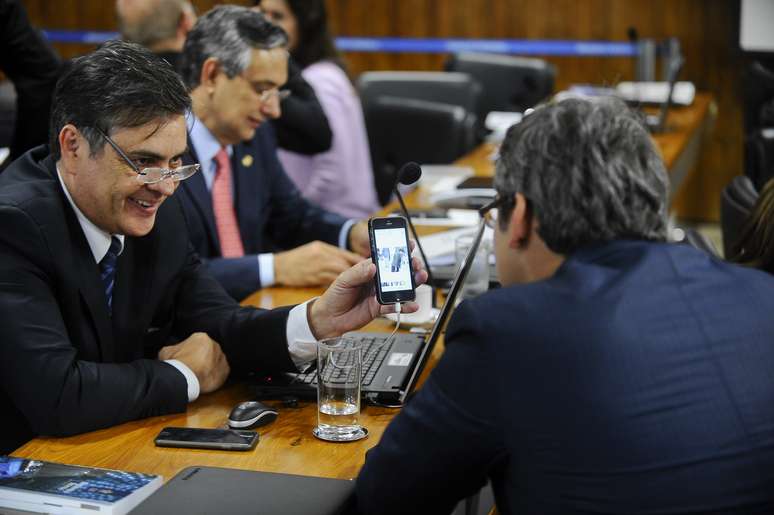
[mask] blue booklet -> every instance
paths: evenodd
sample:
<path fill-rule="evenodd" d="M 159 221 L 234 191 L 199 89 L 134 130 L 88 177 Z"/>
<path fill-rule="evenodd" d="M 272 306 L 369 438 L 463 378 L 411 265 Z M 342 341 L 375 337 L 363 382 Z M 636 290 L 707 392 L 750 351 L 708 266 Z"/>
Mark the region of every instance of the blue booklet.
<path fill-rule="evenodd" d="M 162 485 L 163 480 L 161 476 L 63 464 L 4 456 L 0 456 L 0 507 L 47 513 L 97 513 L 119 515 L 127 513 L 139 503 Z"/>

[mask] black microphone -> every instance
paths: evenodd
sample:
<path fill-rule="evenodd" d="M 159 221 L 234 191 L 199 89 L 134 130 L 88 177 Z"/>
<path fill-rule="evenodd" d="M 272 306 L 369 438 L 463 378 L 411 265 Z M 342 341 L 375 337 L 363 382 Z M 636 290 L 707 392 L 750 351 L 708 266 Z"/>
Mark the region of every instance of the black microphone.
<path fill-rule="evenodd" d="M 421 176 L 421 166 L 415 162 L 408 162 L 401 167 L 396 174 L 396 181 L 393 189 L 399 201 L 402 211 L 408 222 L 411 231 L 421 255 L 428 275 L 428 284 L 432 286 L 434 282 L 429 263 L 424 251 L 417 233 L 413 225 L 412 220 L 401 194 L 398 188 L 398 184 L 410 185 L 416 182 Z M 435 295 L 433 292 L 432 299 L 432 304 L 435 308 L 436 302 Z"/>

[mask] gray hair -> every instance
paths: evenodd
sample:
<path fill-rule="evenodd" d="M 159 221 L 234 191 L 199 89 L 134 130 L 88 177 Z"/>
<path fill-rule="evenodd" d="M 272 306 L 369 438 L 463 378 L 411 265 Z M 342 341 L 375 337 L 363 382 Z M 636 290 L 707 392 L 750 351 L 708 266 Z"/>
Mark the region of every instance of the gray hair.
<path fill-rule="evenodd" d="M 640 118 L 621 101 L 612 97 L 594 100 L 568 99 L 539 107 L 507 132 L 496 167 L 495 188 L 503 195 L 512 196 L 519 191 L 526 197 L 533 214 L 539 222 L 538 233 L 551 251 L 567 255 L 589 244 L 621 239 L 641 239 L 662 241 L 666 239 L 668 178 L 663 162 Z M 507 224 L 506 216 L 500 216 L 501 222 Z"/>
<path fill-rule="evenodd" d="M 200 17 L 188 36 L 184 47 L 181 66 L 183 79 L 190 91 L 199 85 L 202 66 L 207 59 L 212 57 L 218 60 L 227 76 L 231 78 L 243 72 L 250 64 L 252 49 L 270 49 L 287 46 L 287 35 L 282 29 L 271 23 L 261 14 L 245 7 L 230 5 L 222 5 L 214 8 Z"/>
<path fill-rule="evenodd" d="M 116 10 L 118 23 L 123 39 L 147 47 L 151 47 L 157 43 L 175 37 L 181 17 L 185 11 L 193 12 L 193 8 L 187 0 L 151 0 L 133 4 L 134 12 L 123 12 L 119 2 Z M 124 8 L 131 8 L 127 4 Z"/>

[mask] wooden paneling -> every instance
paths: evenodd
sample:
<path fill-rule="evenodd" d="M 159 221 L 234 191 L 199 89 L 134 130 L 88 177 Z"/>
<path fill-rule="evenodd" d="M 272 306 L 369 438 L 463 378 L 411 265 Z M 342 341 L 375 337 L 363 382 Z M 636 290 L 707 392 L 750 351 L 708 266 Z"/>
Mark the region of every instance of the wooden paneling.
<path fill-rule="evenodd" d="M 702 0 L 328 0 L 329 13 L 334 33 L 343 36 L 449 37 L 492 38 L 589 39 L 626 41 L 628 27 L 636 27 L 642 37 L 663 38 L 674 36 L 680 39 L 687 61 L 681 78 L 693 81 L 699 89 L 712 92 L 718 104 L 718 123 L 707 142 L 697 172 L 691 176 L 676 203 L 678 213 L 691 219 L 718 220 L 720 191 L 730 178 L 742 172 L 742 146 L 740 72 L 743 60 L 738 51 L 739 0 L 714 1 Z M 45 28 L 115 30 L 114 3 L 108 0 L 25 0 L 34 24 Z M 558 69 L 557 87 L 562 88 L 578 82 L 613 85 L 619 81 L 633 79 L 634 60 L 626 58 L 547 57 Z M 348 53 L 346 57 L 353 78 L 365 70 L 401 69 L 406 70 L 441 70 L 445 56 L 440 55 Z M 88 46 L 61 45 L 57 48 L 66 57 L 89 50 Z M 194 4 L 201 13 L 219 2 L 212 0 L 196 0 Z M 233 3 L 251 4 L 247 0 Z"/>

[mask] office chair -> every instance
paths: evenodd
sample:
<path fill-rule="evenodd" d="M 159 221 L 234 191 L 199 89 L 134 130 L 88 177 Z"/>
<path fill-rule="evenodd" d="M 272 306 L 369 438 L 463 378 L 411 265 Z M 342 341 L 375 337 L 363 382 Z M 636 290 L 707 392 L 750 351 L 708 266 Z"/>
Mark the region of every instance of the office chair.
<path fill-rule="evenodd" d="M 737 176 L 725 187 L 721 195 L 721 227 L 724 255 L 726 259 L 731 257 L 733 247 L 739 237 L 744 226 L 758 197 L 758 192 L 750 179 L 746 176 Z"/>
<path fill-rule="evenodd" d="M 762 105 L 774 97 L 774 70 L 768 67 L 759 61 L 754 61 L 748 65 L 744 72 L 742 83 L 743 95 L 743 112 L 744 130 L 746 134 L 751 132 L 763 125 L 760 119 L 760 110 Z"/>
<path fill-rule="evenodd" d="M 390 201 L 398 169 L 408 161 L 439 164 L 450 163 L 468 151 L 473 139 L 472 127 L 467 123 L 468 113 L 463 107 L 443 103 L 389 96 L 379 96 L 364 104 L 364 111 L 373 165 L 375 184 L 379 200 L 382 206 Z"/>
<path fill-rule="evenodd" d="M 484 135 L 483 120 L 477 117 L 481 102 L 481 85 L 468 74 L 439 72 L 389 71 L 376 71 L 362 73 L 357 82 L 357 87 L 364 110 L 379 97 L 386 96 L 397 97 L 444 103 L 462 107 L 465 111 L 465 123 L 471 128 L 474 138 L 470 143 L 469 150 L 482 141 Z"/>
<path fill-rule="evenodd" d="M 0 84 L 0 147 L 10 147 L 11 141 L 15 129 L 16 101 L 17 97 L 15 89 L 10 81 L 2 81 Z"/>
<path fill-rule="evenodd" d="M 462 52 L 454 55 L 447 61 L 445 68 L 450 71 L 467 73 L 480 82 L 483 89 L 479 117 L 483 120 L 490 111 L 513 111 L 522 112 L 549 97 L 553 92 L 556 70 L 554 66 L 540 59 L 511 56 L 507 55 Z"/>
<path fill-rule="evenodd" d="M 754 130 L 747 137 L 745 141 L 745 175 L 751 179 L 756 191 L 760 191 L 765 183 L 774 176 L 774 128 L 768 127 Z"/>

